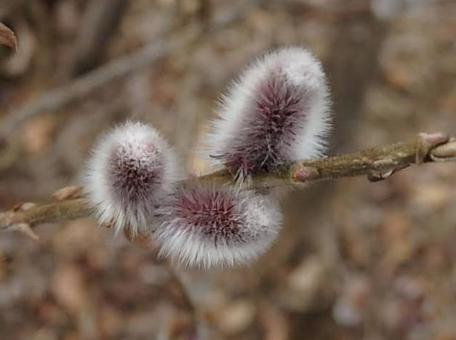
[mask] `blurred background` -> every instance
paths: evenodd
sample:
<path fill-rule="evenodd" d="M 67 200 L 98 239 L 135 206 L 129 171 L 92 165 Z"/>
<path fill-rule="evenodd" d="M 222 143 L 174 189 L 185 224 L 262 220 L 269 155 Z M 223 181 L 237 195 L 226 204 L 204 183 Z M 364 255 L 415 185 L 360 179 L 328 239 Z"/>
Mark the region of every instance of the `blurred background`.
<path fill-rule="evenodd" d="M 189 170 L 197 174 L 206 169 L 205 159 L 198 159 L 195 151 L 202 139 L 220 94 L 247 63 L 264 52 L 279 46 L 300 45 L 309 48 L 322 60 L 329 79 L 335 118 L 331 154 L 414 138 L 418 132 L 440 130 L 456 134 L 456 2 L 449 0 L 123 0 L 0 0 L 0 20 L 15 30 L 19 41 L 18 53 L 0 50 L 0 210 L 7 210 L 19 202 L 47 201 L 55 190 L 70 184 L 78 184 L 90 148 L 98 134 L 129 118 L 152 123 L 172 142 Z M 407 169 L 380 183 L 369 183 L 364 177 L 317 184 L 289 196 L 283 203 L 286 219 L 283 231 L 271 250 L 251 267 L 216 272 L 174 271 L 156 259 L 154 252 L 135 247 L 121 236 L 113 239 L 111 231 L 96 227 L 92 219 L 38 226 L 39 242 L 15 233 L 0 234 L 0 339 L 191 339 L 191 329 L 196 327 L 210 339 L 434 339 L 445 340 L 456 339 L 456 168 L 452 163 Z M 193 302 L 190 307 L 181 296 L 177 276 Z"/>

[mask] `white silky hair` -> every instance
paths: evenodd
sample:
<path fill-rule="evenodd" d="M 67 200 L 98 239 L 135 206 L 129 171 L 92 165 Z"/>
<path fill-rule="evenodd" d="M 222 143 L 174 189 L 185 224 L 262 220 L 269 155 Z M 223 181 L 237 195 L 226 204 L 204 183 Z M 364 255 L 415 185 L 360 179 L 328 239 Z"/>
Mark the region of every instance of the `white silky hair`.
<path fill-rule="evenodd" d="M 153 223 L 149 215 L 153 207 L 161 198 L 172 190 L 175 182 L 179 179 L 174 151 L 169 146 L 165 139 L 151 126 L 138 122 L 129 121 L 118 126 L 100 138 L 93 149 L 89 160 L 84 179 L 85 189 L 90 206 L 93 208 L 99 223 L 112 225 L 116 233 L 127 227 L 133 236 L 151 228 Z M 131 153 L 129 157 L 139 161 L 146 159 L 150 160 L 151 155 L 144 152 L 144 145 L 148 143 L 152 144 L 162 158 L 162 176 L 159 191 L 152 193 L 156 199 L 152 202 L 142 202 L 138 205 L 130 204 L 124 205 L 113 193 L 114 188 L 109 177 L 109 163 L 112 156 L 113 149 L 120 146 L 127 146 Z"/>
<path fill-rule="evenodd" d="M 330 107 L 329 92 L 325 75 L 320 62 L 306 49 L 299 47 L 288 47 L 271 52 L 261 57 L 248 67 L 230 87 L 227 93 L 222 98 L 218 110 L 218 117 L 213 121 L 202 154 L 216 156 L 221 154 L 228 144 L 238 135 L 241 130 L 246 129 L 244 117 L 247 108 L 254 106 L 259 89 L 259 85 L 270 75 L 271 70 L 278 66 L 282 69 L 282 74 L 289 83 L 303 91 L 311 101 L 306 112 L 306 121 L 297 133 L 297 141 L 292 147 L 289 161 L 314 158 L 322 156 L 327 147 L 327 139 L 330 129 Z M 223 157 L 214 157 L 211 161 L 211 170 L 218 169 L 224 165 Z"/>
<path fill-rule="evenodd" d="M 235 203 L 235 214 L 243 223 L 240 227 L 239 233 L 247 237 L 244 241 L 219 240 L 217 244 L 214 238 L 202 234 L 203 226 L 189 225 L 185 219 L 177 216 L 172 205 L 165 209 L 166 218 L 154 233 L 154 238 L 160 246 L 160 256 L 169 258 L 178 264 L 188 267 L 198 267 L 206 269 L 223 268 L 247 264 L 266 252 L 279 233 L 282 222 L 282 216 L 278 202 L 270 197 L 248 192 L 242 192 L 235 188 L 212 188 L 211 190 L 222 190 L 223 195 L 228 195 Z M 200 190 L 207 190 L 207 188 L 200 188 Z M 212 226 L 215 228 L 223 226 Z"/>

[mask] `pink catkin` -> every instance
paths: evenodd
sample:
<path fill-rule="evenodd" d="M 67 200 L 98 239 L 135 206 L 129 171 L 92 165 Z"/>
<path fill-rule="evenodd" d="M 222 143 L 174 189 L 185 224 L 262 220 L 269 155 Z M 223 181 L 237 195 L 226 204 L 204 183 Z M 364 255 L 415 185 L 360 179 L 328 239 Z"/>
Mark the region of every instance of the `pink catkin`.
<path fill-rule="evenodd" d="M 233 85 L 220 108 L 219 117 L 215 122 L 209 138 L 209 150 L 215 164 L 225 166 L 234 174 L 242 178 L 261 172 L 271 172 L 283 165 L 294 160 L 319 156 L 324 149 L 326 135 L 329 129 L 328 93 L 325 77 L 319 62 L 305 50 L 300 48 L 289 48 L 277 51 L 265 56 L 245 71 L 237 82 Z"/>
<path fill-rule="evenodd" d="M 172 191 L 177 178 L 174 153 L 169 147 L 166 141 L 151 127 L 144 124 L 128 122 L 114 129 L 99 140 L 89 161 L 89 165 L 86 176 L 86 189 L 89 202 L 94 209 L 100 223 L 113 225 L 117 231 L 128 228 L 132 235 L 150 229 L 154 212 L 160 200 Z"/>
<path fill-rule="evenodd" d="M 228 266 L 248 262 L 266 250 L 277 234 L 280 228 L 281 216 L 279 208 L 275 202 L 266 197 L 229 188 L 194 187 L 178 190 L 168 204 L 161 211 L 162 224 L 156 230 L 155 236 L 162 248 L 161 252 L 163 256 L 168 256 L 186 265 L 203 267 Z"/>

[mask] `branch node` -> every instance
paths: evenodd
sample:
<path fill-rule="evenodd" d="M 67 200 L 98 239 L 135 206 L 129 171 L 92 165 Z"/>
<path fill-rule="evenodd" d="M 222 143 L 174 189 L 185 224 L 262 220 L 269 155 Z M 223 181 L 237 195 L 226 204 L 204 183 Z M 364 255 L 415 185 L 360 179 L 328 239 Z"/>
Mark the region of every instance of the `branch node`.
<path fill-rule="evenodd" d="M 60 189 L 55 192 L 52 194 L 52 198 L 56 201 L 63 201 L 71 199 L 81 198 L 82 196 L 82 188 L 83 187 L 71 185 L 73 186 L 68 186 Z"/>
<path fill-rule="evenodd" d="M 393 175 L 393 174 L 396 170 L 394 169 L 392 169 L 382 173 L 380 172 L 371 172 L 367 174 L 367 177 L 369 181 L 374 182 L 378 182 L 386 179 Z"/>
<path fill-rule="evenodd" d="M 293 171 L 291 177 L 292 181 L 297 182 L 306 182 L 319 177 L 319 172 L 317 168 L 313 167 L 304 166 L 300 165 Z"/>
<path fill-rule="evenodd" d="M 449 142 L 443 145 L 440 145 L 432 150 L 430 154 L 430 157 L 432 161 L 439 162 L 452 161 L 456 161 L 456 139 L 452 137 L 449 141 Z"/>
<path fill-rule="evenodd" d="M 416 151 L 415 162 L 418 165 L 422 164 L 427 158 L 431 157 L 431 151 L 439 145 L 447 143 L 450 139 L 448 135 L 440 132 L 434 133 L 419 133 L 418 138 Z"/>
<path fill-rule="evenodd" d="M 20 203 L 15 205 L 12 210 L 16 212 L 29 210 L 30 209 L 34 208 L 36 205 L 36 203 L 30 202 L 23 202 L 25 203 Z"/>

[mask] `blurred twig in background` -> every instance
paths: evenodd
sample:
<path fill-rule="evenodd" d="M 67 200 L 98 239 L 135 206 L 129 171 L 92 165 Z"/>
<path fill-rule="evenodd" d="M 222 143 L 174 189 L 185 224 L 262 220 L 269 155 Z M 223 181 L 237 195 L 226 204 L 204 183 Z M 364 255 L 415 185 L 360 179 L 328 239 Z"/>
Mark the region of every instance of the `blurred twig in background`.
<path fill-rule="evenodd" d="M 4 137 L 13 132 L 16 127 L 27 119 L 44 112 L 49 113 L 75 102 L 87 96 L 92 93 L 97 89 L 112 81 L 148 66 L 158 60 L 167 56 L 193 42 L 195 38 L 202 38 L 198 26 L 191 25 L 183 31 L 177 34 L 164 40 L 153 41 L 144 47 L 128 56 L 122 57 L 106 64 L 82 77 L 78 78 L 68 85 L 55 89 L 24 105 L 23 107 L 8 114 L 0 120 L 0 137 Z M 216 23 L 214 23 L 209 33 L 213 33 L 223 28 L 240 20 L 249 13 L 249 10 L 259 1 L 252 1 L 243 6 L 241 10 L 234 11 L 232 15 L 223 17 Z"/>
<path fill-rule="evenodd" d="M 80 25 L 80 30 L 73 48 L 72 52 L 70 53 L 71 57 L 68 64 L 64 65 L 65 73 L 70 77 L 79 75 L 87 72 L 97 66 L 105 51 L 108 45 L 109 41 L 116 32 L 124 12 L 126 12 L 129 0 L 98 0 L 96 1 L 90 1 L 86 9 Z"/>

